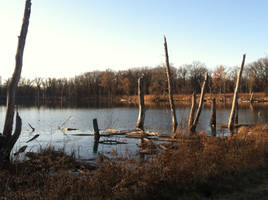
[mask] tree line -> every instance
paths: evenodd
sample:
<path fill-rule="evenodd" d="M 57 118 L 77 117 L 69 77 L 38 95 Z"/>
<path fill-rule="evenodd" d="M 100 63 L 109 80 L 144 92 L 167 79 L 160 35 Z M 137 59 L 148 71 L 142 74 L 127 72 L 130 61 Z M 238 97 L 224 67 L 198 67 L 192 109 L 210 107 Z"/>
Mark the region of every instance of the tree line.
<path fill-rule="evenodd" d="M 137 95 L 137 81 L 139 77 L 144 76 L 144 94 L 163 95 L 167 94 L 167 80 L 165 74 L 165 67 L 161 65 L 153 68 L 145 67 L 119 71 L 115 71 L 108 69 L 104 71 L 95 71 L 83 73 L 72 78 L 41 78 L 29 79 L 21 78 L 18 86 L 17 95 L 17 101 L 24 103 L 38 103 L 61 102 L 80 103 L 92 101 L 96 102 L 105 101 L 111 99 L 115 96 L 126 95 Z M 176 67 L 171 67 L 171 73 L 175 94 L 189 94 L 193 92 L 199 93 L 201 89 L 201 85 L 207 71 L 210 75 L 209 92 L 216 93 L 226 93 L 233 92 L 235 84 L 238 67 L 227 67 L 220 65 L 214 70 L 209 70 L 206 65 L 200 62 L 192 62 L 194 63 Z M 268 93 L 268 58 L 262 58 L 247 65 L 241 81 L 240 92 L 264 92 Z M 5 100 L 9 79 L 0 86 L 1 103 Z"/>

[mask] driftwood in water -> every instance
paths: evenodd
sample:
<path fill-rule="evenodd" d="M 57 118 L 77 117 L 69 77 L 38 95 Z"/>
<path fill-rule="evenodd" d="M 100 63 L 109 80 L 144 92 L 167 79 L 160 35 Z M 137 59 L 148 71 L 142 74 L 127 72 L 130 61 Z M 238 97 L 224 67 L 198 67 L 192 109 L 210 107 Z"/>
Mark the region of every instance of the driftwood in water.
<path fill-rule="evenodd" d="M 192 97 L 192 103 L 189 116 L 188 124 L 188 128 L 190 131 L 190 127 L 191 127 L 193 123 L 194 117 L 196 106 L 196 96 L 195 92 L 193 92 Z"/>
<path fill-rule="evenodd" d="M 199 106 L 198 104 L 197 112 L 196 112 L 194 120 L 190 128 L 190 132 L 193 133 L 195 132 L 196 127 L 198 123 L 199 118 L 201 113 L 203 104 L 205 91 L 207 86 L 208 80 L 208 73 L 206 73 L 204 81 L 202 86 L 201 93 L 199 101 Z"/>
<path fill-rule="evenodd" d="M 14 153 L 15 156 L 19 155 L 21 153 L 25 152 L 25 151 L 27 147 L 27 145 L 25 145 L 21 147 L 18 151 Z"/>
<path fill-rule="evenodd" d="M 15 102 L 15 98 L 17 86 L 20 78 L 22 69 L 23 61 L 23 56 L 26 38 L 28 30 L 30 14 L 31 12 L 31 0 L 26 0 L 24 12 L 24 16 L 22 25 L 20 35 L 18 38 L 18 42 L 17 51 L 15 59 L 15 69 L 9 85 L 7 90 L 7 94 L 6 113 L 3 133 L 6 137 L 4 144 L 0 146 L 0 164 L 4 166 L 5 164 L 9 162 L 10 154 L 11 151 L 13 147 L 20 135 L 21 131 L 21 119 L 17 112 L 16 122 L 16 126 L 15 131 L 12 136 L 13 118 L 14 118 Z"/>
<path fill-rule="evenodd" d="M 61 128 L 61 130 L 66 131 L 74 131 L 79 129 L 76 128 Z"/>
<path fill-rule="evenodd" d="M 173 82 L 171 76 L 170 68 L 169 63 L 168 49 L 165 35 L 164 37 L 164 44 L 165 54 L 166 68 L 166 72 L 168 83 L 168 85 L 169 101 L 172 117 L 172 123 L 173 121 L 172 131 L 173 135 L 175 133 L 178 125 L 176 115 L 176 111 L 173 98 Z"/>
<path fill-rule="evenodd" d="M 237 75 L 236 87 L 235 88 L 233 99 L 232 106 L 229 118 L 228 127 L 231 133 L 233 131 L 235 119 L 235 113 L 237 109 L 238 101 L 237 103 L 238 99 L 238 90 L 239 92 L 240 81 L 242 74 L 245 61 L 246 56 L 244 53 L 242 63 L 239 71 Z"/>
<path fill-rule="evenodd" d="M 68 121 L 72 119 L 72 116 L 69 116 L 62 124 L 58 126 L 58 129 L 62 129 L 62 126 L 66 124 Z"/>
<path fill-rule="evenodd" d="M 244 126 L 248 127 L 255 126 L 252 124 L 233 124 L 233 128 L 238 128 Z M 224 128 L 228 128 L 228 124 L 223 124 L 219 127 Z"/>
<path fill-rule="evenodd" d="M 25 142 L 28 143 L 34 140 L 38 137 L 39 137 L 39 134 L 36 134 L 34 137 L 27 141 Z"/>
<path fill-rule="evenodd" d="M 123 144 L 127 144 L 127 142 L 120 141 L 114 140 L 104 140 L 97 142 L 101 144 L 112 145 Z"/>
<path fill-rule="evenodd" d="M 138 80 L 138 89 L 139 105 L 139 113 L 138 120 L 136 126 L 137 129 L 145 130 L 144 129 L 145 111 L 144 98 L 144 96 L 143 81 L 143 77 L 140 77 Z"/>
<path fill-rule="evenodd" d="M 214 97 L 211 103 L 211 110 L 210 121 L 211 131 L 213 136 L 216 136 L 216 100 Z"/>
<path fill-rule="evenodd" d="M 35 130 L 35 128 L 29 123 L 28 122 L 29 127 L 32 129 L 32 132 L 36 131 Z"/>

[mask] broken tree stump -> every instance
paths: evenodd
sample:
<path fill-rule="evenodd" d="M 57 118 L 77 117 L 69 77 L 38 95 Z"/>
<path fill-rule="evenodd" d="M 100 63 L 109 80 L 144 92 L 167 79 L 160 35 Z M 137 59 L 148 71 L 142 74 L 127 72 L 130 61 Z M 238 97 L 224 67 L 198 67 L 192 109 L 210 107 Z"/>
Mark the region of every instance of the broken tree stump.
<path fill-rule="evenodd" d="M 96 153 L 97 153 L 98 149 L 98 146 L 100 137 L 98 125 L 97 120 L 95 117 L 93 120 L 94 137 L 94 141 L 93 152 Z"/>
<path fill-rule="evenodd" d="M 194 133 L 197 125 L 198 123 L 199 118 L 202 110 L 204 98 L 205 90 L 207 86 L 208 80 L 208 73 L 206 73 L 204 81 L 202 86 L 199 102 L 198 108 L 196 113 L 195 116 L 194 120 L 190 128 L 190 133 Z"/>
<path fill-rule="evenodd" d="M 94 135 L 99 137 L 100 136 L 99 131 L 97 120 L 95 117 L 93 120 L 93 123 Z"/>
<path fill-rule="evenodd" d="M 216 100 L 214 97 L 211 103 L 211 111 L 210 120 L 211 132 L 213 136 L 216 136 Z"/>

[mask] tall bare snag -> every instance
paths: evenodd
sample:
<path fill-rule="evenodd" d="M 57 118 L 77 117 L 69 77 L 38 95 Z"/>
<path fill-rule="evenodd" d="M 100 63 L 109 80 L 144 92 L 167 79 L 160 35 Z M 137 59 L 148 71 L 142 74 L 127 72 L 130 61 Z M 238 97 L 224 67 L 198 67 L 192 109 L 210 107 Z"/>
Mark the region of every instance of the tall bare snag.
<path fill-rule="evenodd" d="M 143 77 L 140 77 L 138 80 L 138 90 L 139 106 L 139 114 L 136 126 L 137 130 L 138 129 L 144 130 L 144 125 L 145 113 L 144 96 L 143 81 Z"/>
<path fill-rule="evenodd" d="M 175 133 L 178 125 L 176 116 L 176 112 L 173 97 L 173 85 L 171 75 L 169 63 L 168 49 L 165 35 L 164 37 L 164 45 L 165 53 L 166 69 L 166 73 L 168 81 L 168 87 L 169 97 L 169 101 L 172 117 L 173 126 L 172 129 L 172 133 Z"/>
<path fill-rule="evenodd" d="M 9 85 L 8 87 L 7 94 L 6 113 L 3 134 L 4 141 L 0 147 L 0 162 L 2 163 L 9 160 L 10 153 L 13 147 L 20 135 L 21 131 L 21 119 L 17 113 L 16 122 L 16 128 L 14 133 L 12 136 L 12 130 L 14 114 L 15 102 L 15 98 L 17 86 L 21 75 L 22 66 L 23 62 L 23 55 L 26 38 L 28 30 L 30 14 L 31 12 L 31 0 L 26 0 L 24 14 L 24 16 L 22 25 L 20 35 L 18 38 L 18 42 L 17 51 L 15 59 L 15 69 Z"/>
<path fill-rule="evenodd" d="M 238 93 L 239 91 L 240 81 L 242 74 L 245 61 L 246 55 L 245 53 L 243 56 L 243 58 L 242 63 L 239 71 L 237 75 L 236 87 L 235 88 L 233 99 L 232 105 L 231 112 L 229 117 L 228 128 L 232 133 L 233 129 L 235 118 L 235 112 L 237 112 L 238 100 Z"/>

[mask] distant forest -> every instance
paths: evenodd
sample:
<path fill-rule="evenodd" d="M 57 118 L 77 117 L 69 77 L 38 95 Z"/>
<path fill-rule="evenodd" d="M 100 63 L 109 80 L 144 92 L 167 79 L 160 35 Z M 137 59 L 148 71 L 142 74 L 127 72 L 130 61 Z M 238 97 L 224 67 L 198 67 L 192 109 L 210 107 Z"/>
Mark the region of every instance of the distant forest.
<path fill-rule="evenodd" d="M 75 103 L 82 103 L 91 100 L 98 100 L 105 98 L 113 99 L 113 97 L 123 95 L 137 95 L 137 81 L 140 76 L 144 76 L 144 88 L 145 94 L 149 94 L 158 95 L 167 94 L 167 80 L 164 66 L 159 66 L 154 68 L 145 67 L 120 71 L 111 71 L 113 70 L 87 72 L 72 78 L 36 78 L 33 80 L 21 78 L 17 92 L 17 101 L 28 103 L 62 102 Z M 171 67 L 174 89 L 174 94 L 189 94 L 193 92 L 199 93 L 201 88 L 201 84 L 204 78 L 205 73 L 209 72 L 210 77 L 209 92 L 216 93 L 226 93 L 233 92 L 235 84 L 238 67 L 229 68 L 222 66 L 217 67 L 214 71 L 209 71 L 205 65 L 199 62 L 195 62 L 191 64 L 178 67 Z M 264 92 L 268 93 L 268 58 L 262 58 L 257 61 L 249 64 L 245 67 L 241 84 L 240 92 Z M 9 81 L 5 81 L 0 87 L 1 103 L 5 102 L 7 86 Z"/>

